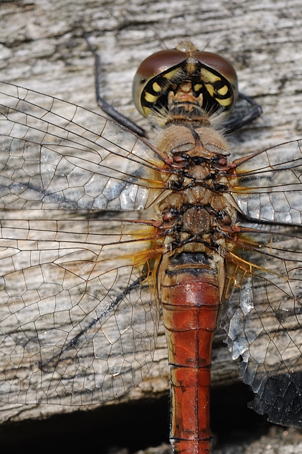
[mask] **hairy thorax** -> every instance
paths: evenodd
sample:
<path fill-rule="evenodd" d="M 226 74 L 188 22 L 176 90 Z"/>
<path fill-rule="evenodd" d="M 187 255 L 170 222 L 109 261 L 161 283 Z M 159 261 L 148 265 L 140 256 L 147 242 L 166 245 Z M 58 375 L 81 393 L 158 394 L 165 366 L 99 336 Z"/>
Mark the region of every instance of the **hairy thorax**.
<path fill-rule="evenodd" d="M 202 126 L 195 129 L 187 125 L 170 125 L 160 135 L 157 146 L 160 150 L 165 152 L 168 158 L 172 161 L 172 166 L 178 171 L 170 179 L 170 192 L 165 199 L 161 201 L 158 207 L 163 223 L 162 227 L 169 232 L 166 242 L 170 243 L 183 249 L 192 249 L 192 243 L 199 245 L 198 249 L 211 248 L 215 249 L 224 237 L 223 231 L 230 229 L 236 218 L 236 211 L 231 197 L 228 192 L 229 179 L 225 175 L 225 170 L 227 166 L 228 147 L 221 135 L 211 128 Z"/>

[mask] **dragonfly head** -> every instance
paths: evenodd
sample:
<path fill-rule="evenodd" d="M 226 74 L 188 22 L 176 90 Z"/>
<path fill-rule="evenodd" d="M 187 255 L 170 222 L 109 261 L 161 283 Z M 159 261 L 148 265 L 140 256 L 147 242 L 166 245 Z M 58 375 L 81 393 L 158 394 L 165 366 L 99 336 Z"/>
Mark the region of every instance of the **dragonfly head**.
<path fill-rule="evenodd" d="M 152 55 L 143 61 L 136 72 L 133 83 L 133 100 L 139 112 L 146 117 L 153 114 L 161 118 L 165 115 L 168 119 L 182 115 L 186 118 L 207 117 L 217 112 L 224 117 L 230 112 L 236 101 L 238 94 L 238 85 L 236 72 L 232 65 L 225 59 L 217 54 L 209 52 L 200 51 L 189 41 L 183 41 L 174 49 L 160 51 Z"/>

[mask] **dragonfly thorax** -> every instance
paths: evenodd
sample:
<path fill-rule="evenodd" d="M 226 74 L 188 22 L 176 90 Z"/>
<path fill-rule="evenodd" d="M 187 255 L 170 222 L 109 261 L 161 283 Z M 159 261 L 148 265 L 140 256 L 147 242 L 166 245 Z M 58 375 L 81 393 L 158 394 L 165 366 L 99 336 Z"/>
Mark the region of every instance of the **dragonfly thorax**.
<path fill-rule="evenodd" d="M 159 134 L 156 145 L 158 149 L 165 153 L 169 159 L 176 162 L 175 156 L 187 153 L 191 158 L 195 157 L 199 157 L 207 159 L 214 159 L 218 161 L 219 156 L 226 158 L 229 155 L 227 143 L 222 136 L 212 128 L 204 126 L 200 126 L 195 129 L 192 125 L 176 124 L 170 124 Z"/>
<path fill-rule="evenodd" d="M 167 126 L 161 133 L 157 143 L 158 149 L 167 155 L 167 159 L 171 161 L 170 167 L 176 171 L 170 178 L 169 184 L 171 190 L 158 206 L 158 210 L 162 217 L 162 224 L 160 228 L 168 234 L 165 243 L 170 250 L 178 250 L 184 247 L 190 249 L 192 243 L 199 244 L 203 252 L 207 249 L 217 250 L 226 230 L 232 234 L 232 226 L 236 221 L 236 211 L 230 202 L 227 187 L 228 180 L 226 175 L 228 150 L 227 145 L 222 136 L 210 127 L 201 126 L 196 129 L 188 125 L 172 125 Z"/>

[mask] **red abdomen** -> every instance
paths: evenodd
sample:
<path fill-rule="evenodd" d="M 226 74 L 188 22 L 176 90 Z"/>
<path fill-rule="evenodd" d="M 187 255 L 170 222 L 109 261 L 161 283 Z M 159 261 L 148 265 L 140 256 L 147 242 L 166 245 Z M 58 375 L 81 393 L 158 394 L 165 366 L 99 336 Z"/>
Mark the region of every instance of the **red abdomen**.
<path fill-rule="evenodd" d="M 163 278 L 162 289 L 162 301 L 165 327 L 169 353 L 169 361 L 171 373 L 171 386 L 172 416 L 170 437 L 174 452 L 178 454 L 210 454 L 211 441 L 209 409 L 210 375 L 212 339 L 216 324 L 217 314 L 219 306 L 218 274 L 206 253 L 198 253 L 182 253 L 172 258 Z"/>

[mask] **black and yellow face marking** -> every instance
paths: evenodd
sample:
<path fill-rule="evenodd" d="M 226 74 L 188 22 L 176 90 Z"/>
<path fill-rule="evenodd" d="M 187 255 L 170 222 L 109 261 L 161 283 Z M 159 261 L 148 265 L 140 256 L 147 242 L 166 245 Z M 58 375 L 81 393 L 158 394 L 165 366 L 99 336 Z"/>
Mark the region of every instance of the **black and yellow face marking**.
<path fill-rule="evenodd" d="M 201 103 L 200 107 L 206 114 L 211 114 L 217 111 L 226 112 L 231 110 L 236 100 L 238 92 L 236 72 L 231 64 L 220 56 L 209 52 L 199 52 L 190 42 L 181 43 L 176 49 L 161 51 L 152 55 L 141 64 L 136 74 L 133 85 L 133 94 L 135 105 L 143 116 L 147 116 L 153 111 L 158 111 L 164 108 L 168 110 L 168 94 L 172 92 L 176 93 L 181 84 L 186 82 L 190 82 L 192 87 L 192 92 L 196 100 L 196 104 Z"/>

